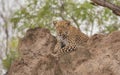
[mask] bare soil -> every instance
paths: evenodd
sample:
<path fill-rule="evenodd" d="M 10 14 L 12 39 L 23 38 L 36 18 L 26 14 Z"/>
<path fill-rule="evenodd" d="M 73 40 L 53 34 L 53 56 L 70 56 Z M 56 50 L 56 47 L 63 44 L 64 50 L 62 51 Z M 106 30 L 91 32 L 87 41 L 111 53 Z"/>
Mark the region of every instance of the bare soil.
<path fill-rule="evenodd" d="M 71 54 L 66 54 L 62 56 L 61 57 L 59 60 L 56 60 L 56 57 L 53 56 L 54 52 L 54 48 L 56 43 L 56 38 L 52 35 L 50 34 L 49 30 L 42 28 L 36 28 L 32 29 L 29 29 L 26 33 L 26 35 L 22 38 L 20 40 L 18 48 L 19 49 L 20 57 L 13 62 L 9 70 L 7 75 L 120 75 L 120 31 L 116 31 L 110 34 L 106 35 L 100 34 L 96 34 L 91 37 L 90 38 L 88 41 L 86 46 L 85 47 L 81 47 L 77 50 L 74 52 L 69 53 Z"/>

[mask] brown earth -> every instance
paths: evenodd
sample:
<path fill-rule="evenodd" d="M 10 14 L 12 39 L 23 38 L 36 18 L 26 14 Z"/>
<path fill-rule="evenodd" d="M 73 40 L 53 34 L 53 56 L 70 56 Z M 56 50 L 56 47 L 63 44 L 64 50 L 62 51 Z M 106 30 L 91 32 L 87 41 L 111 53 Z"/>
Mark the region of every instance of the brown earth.
<path fill-rule="evenodd" d="M 20 58 L 13 62 L 9 70 L 7 75 L 120 75 L 120 31 L 117 31 L 107 35 L 100 34 L 96 34 L 94 35 L 88 40 L 87 45 L 88 46 L 82 47 L 78 50 L 69 54 L 64 55 L 58 60 L 55 59 L 57 58 L 53 56 L 54 52 L 54 48 L 56 43 L 56 38 L 50 34 L 49 30 L 42 28 L 36 28 L 34 29 L 29 29 L 26 33 L 25 37 L 20 40 L 19 45 Z"/>

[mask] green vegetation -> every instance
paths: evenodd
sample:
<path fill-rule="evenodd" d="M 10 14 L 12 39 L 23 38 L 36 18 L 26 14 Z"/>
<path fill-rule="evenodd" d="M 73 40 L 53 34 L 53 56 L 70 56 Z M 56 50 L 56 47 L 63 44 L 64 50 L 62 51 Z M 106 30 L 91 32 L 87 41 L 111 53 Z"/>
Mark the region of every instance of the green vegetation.
<path fill-rule="evenodd" d="M 3 59 L 2 63 L 3 61 L 3 65 L 5 69 L 9 69 L 11 65 L 12 62 L 17 58 L 18 58 L 18 54 L 17 51 L 10 50 L 9 54 L 6 56 L 6 59 Z"/>
<path fill-rule="evenodd" d="M 9 42 L 9 46 L 10 50 L 8 54 L 7 53 L 5 60 L 4 58 L 2 62 L 5 69 L 9 69 L 11 65 L 11 64 L 15 59 L 19 57 L 19 55 L 17 49 L 18 43 L 18 39 L 14 38 Z"/>
<path fill-rule="evenodd" d="M 51 30 L 54 30 L 52 25 L 52 21 L 56 20 L 57 19 L 64 19 L 71 20 L 73 24 L 80 28 L 80 25 L 84 27 L 81 29 L 87 33 L 91 33 L 88 35 L 92 35 L 95 31 L 93 30 L 97 30 L 98 34 L 100 32 L 105 33 L 109 33 L 115 30 L 113 26 L 112 31 L 108 29 L 110 25 L 110 29 L 112 26 L 113 25 L 115 25 L 115 27 L 120 28 L 120 22 L 118 21 L 118 17 L 112 13 L 110 9 L 99 7 L 101 6 L 96 6 L 92 5 L 89 1 L 86 1 L 82 3 L 78 1 L 78 2 L 73 1 L 75 0 L 60 0 L 62 1 L 54 0 L 30 0 L 32 1 L 26 0 L 26 1 L 28 4 L 20 10 L 17 11 L 11 20 L 11 21 L 14 25 L 14 28 L 17 28 L 20 32 L 27 28 L 40 27 L 38 26 L 47 28 Z M 117 2 L 117 1 L 118 0 L 114 1 Z"/>

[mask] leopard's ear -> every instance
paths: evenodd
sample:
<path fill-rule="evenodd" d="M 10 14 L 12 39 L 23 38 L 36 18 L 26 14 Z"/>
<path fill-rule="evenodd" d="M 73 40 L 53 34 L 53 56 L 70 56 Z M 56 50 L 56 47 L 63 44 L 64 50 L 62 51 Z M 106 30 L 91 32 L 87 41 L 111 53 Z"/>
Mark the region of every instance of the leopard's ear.
<path fill-rule="evenodd" d="M 67 21 L 67 25 L 70 25 L 72 23 L 69 21 Z"/>
<path fill-rule="evenodd" d="M 57 22 L 58 21 L 53 21 L 54 26 L 56 26 Z"/>

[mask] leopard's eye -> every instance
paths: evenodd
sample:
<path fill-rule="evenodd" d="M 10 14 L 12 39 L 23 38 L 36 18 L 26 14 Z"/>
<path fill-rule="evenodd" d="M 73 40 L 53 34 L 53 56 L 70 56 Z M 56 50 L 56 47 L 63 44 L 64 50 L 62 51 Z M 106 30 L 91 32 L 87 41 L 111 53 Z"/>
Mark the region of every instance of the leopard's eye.
<path fill-rule="evenodd" d="M 61 28 L 66 28 L 63 26 L 61 26 Z"/>

